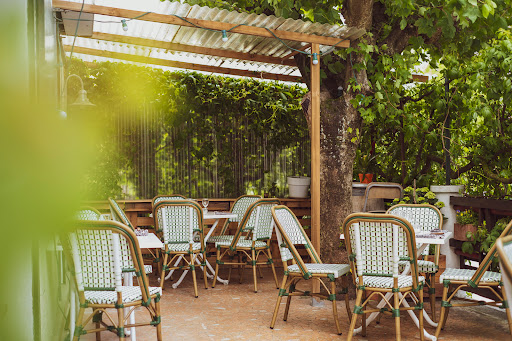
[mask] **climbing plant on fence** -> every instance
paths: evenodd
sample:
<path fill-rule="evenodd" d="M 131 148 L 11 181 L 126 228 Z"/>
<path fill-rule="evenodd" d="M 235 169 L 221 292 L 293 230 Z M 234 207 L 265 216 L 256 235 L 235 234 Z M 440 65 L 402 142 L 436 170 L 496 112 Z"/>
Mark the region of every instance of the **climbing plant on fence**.
<path fill-rule="evenodd" d="M 283 195 L 287 175 L 307 175 L 309 171 L 309 137 L 306 123 L 301 110 L 300 101 L 305 92 L 302 87 L 273 82 L 205 75 L 193 72 L 172 72 L 120 63 L 98 63 L 91 69 L 76 59 L 71 65 L 71 72 L 80 74 L 84 79 L 92 100 L 104 114 L 105 125 L 108 129 L 106 143 L 116 142 L 116 152 L 109 155 L 121 166 L 115 172 L 118 182 L 115 187 L 112 181 L 112 168 L 105 172 L 103 189 L 97 189 L 98 197 L 113 195 L 120 196 L 118 184 L 132 197 L 150 197 L 159 193 L 180 193 L 190 196 L 234 197 L 249 191 L 262 194 L 276 181 L 279 195 Z"/>

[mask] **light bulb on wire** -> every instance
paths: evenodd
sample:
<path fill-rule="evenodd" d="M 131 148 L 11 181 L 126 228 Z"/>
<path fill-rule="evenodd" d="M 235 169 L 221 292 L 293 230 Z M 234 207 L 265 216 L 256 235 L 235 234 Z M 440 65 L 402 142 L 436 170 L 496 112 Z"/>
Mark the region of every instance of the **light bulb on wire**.
<path fill-rule="evenodd" d="M 127 23 L 125 19 L 121 20 L 122 27 L 125 32 L 128 31 L 128 27 Z"/>
<path fill-rule="evenodd" d="M 313 56 L 312 63 L 312 64 L 317 65 L 318 63 L 318 55 L 317 53 L 313 53 L 312 56 Z"/>
<path fill-rule="evenodd" d="M 228 38 L 226 30 L 222 30 L 222 41 L 227 42 L 228 40 Z"/>

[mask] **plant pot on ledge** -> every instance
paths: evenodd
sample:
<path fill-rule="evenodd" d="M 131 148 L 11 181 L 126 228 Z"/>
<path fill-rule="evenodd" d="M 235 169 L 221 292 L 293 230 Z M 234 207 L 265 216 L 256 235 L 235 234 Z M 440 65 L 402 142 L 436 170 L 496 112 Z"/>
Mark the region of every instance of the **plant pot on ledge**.
<path fill-rule="evenodd" d="M 474 236 L 477 230 L 477 226 L 472 224 L 466 224 L 454 223 L 454 239 L 461 241 L 469 241 L 467 237 L 467 232 L 471 232 Z"/>
<path fill-rule="evenodd" d="M 369 183 L 373 181 L 373 174 L 366 173 L 366 174 L 359 173 L 358 175 L 361 183 Z"/>

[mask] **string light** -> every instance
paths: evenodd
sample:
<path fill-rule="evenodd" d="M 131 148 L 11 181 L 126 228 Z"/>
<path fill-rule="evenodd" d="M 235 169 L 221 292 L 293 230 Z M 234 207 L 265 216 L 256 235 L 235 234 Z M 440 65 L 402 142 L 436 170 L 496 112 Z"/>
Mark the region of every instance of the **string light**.
<path fill-rule="evenodd" d="M 127 23 L 125 19 L 121 20 L 122 27 L 124 31 L 128 31 L 128 27 Z"/>
<path fill-rule="evenodd" d="M 222 30 L 222 41 L 227 42 L 228 40 L 228 38 L 226 30 Z"/>
<path fill-rule="evenodd" d="M 312 55 L 313 59 L 312 60 L 312 64 L 317 65 L 319 61 L 318 60 L 318 53 L 313 53 Z"/>

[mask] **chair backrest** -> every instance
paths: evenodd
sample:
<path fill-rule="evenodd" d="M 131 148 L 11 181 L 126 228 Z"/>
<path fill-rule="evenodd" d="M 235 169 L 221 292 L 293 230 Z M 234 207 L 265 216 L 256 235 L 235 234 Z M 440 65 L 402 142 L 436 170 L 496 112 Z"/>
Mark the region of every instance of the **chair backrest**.
<path fill-rule="evenodd" d="M 133 230 L 135 230 L 134 226 L 133 226 L 123 210 L 116 201 L 112 198 L 108 198 L 111 213 L 112 219 L 112 220 L 120 222 L 128 226 Z"/>
<path fill-rule="evenodd" d="M 161 201 L 178 200 L 186 199 L 185 196 L 178 194 L 172 194 L 168 195 L 159 195 L 154 197 L 152 201 L 152 206 L 153 206 L 159 202 Z"/>
<path fill-rule="evenodd" d="M 269 198 L 267 199 L 262 199 L 258 200 L 249 206 L 242 219 L 232 241 L 233 248 L 237 243 L 242 233 L 248 230 L 252 230 L 252 241 L 271 241 L 274 224 L 274 222 L 272 215 L 271 208 L 280 204 L 279 200 L 275 198 Z M 254 221 L 254 228 L 252 227 L 248 228 L 248 225 Z"/>
<path fill-rule="evenodd" d="M 96 209 L 92 207 L 83 207 L 77 212 L 75 216 L 77 220 L 101 220 L 101 213 Z"/>
<path fill-rule="evenodd" d="M 443 223 L 443 216 L 437 207 L 427 204 L 397 204 L 388 209 L 387 213 L 401 217 L 407 220 L 413 227 L 415 231 L 429 231 L 433 229 L 442 229 Z"/>
<path fill-rule="evenodd" d="M 487 271 L 491 264 L 493 260 L 497 255 L 497 247 L 496 242 L 490 249 L 486 256 L 480 263 L 478 268 L 469 282 L 469 285 L 474 286 L 478 285 L 483 275 Z M 504 238 L 512 234 L 512 219 L 507 225 L 503 231 L 498 239 Z"/>
<path fill-rule="evenodd" d="M 203 221 L 202 210 L 197 202 L 189 200 L 162 200 L 155 204 L 153 208 L 153 215 L 155 218 L 155 227 L 163 232 L 164 243 L 169 244 L 189 243 L 190 244 L 194 243 L 193 232 L 199 232 L 201 237 L 201 244 L 203 244 Z"/>
<path fill-rule="evenodd" d="M 257 195 L 242 195 L 236 199 L 231 209 L 231 213 L 237 214 L 237 218 L 233 218 L 227 219 L 222 227 L 220 234 L 225 234 L 226 230 L 230 223 L 235 222 L 241 222 L 245 215 L 249 207 L 255 202 L 262 198 L 261 196 Z M 255 217 L 251 217 L 250 220 L 246 223 L 244 232 L 253 229 L 255 225 Z"/>
<path fill-rule="evenodd" d="M 76 228 L 73 232 L 68 234 L 69 248 L 67 248 L 71 255 L 75 269 L 75 275 L 78 291 L 94 290 L 121 291 L 122 281 L 122 264 L 119 238 L 124 238 L 127 242 L 138 278 L 143 300 L 147 302 L 149 295 L 149 287 L 147 278 L 143 270 L 143 260 L 137 238 L 131 228 L 121 223 L 113 221 L 98 221 L 82 220 L 76 222 Z"/>
<path fill-rule="evenodd" d="M 409 260 L 411 265 L 411 274 L 413 278 L 413 287 L 418 287 L 418 274 L 416 254 L 415 234 L 411 225 L 404 219 L 400 217 L 388 214 L 355 213 L 348 216 L 343 223 L 343 230 L 352 271 L 354 275 L 359 277 L 359 285 L 364 285 L 362 276 L 398 277 L 399 273 L 399 260 Z"/>
<path fill-rule="evenodd" d="M 365 192 L 365 199 L 363 211 L 366 212 L 367 208 L 368 199 L 393 199 L 402 197 L 403 189 L 401 185 L 397 183 L 381 182 L 372 182 L 367 185 Z"/>
<path fill-rule="evenodd" d="M 309 278 L 308 274 L 309 272 L 301 256 L 294 245 L 304 245 L 311 259 L 311 263 L 322 263 L 319 256 L 294 213 L 285 205 L 279 205 L 271 208 L 276 227 L 276 234 L 280 248 L 281 258 L 286 271 L 288 261 L 293 261 L 293 263 L 298 264 L 304 277 Z"/>

